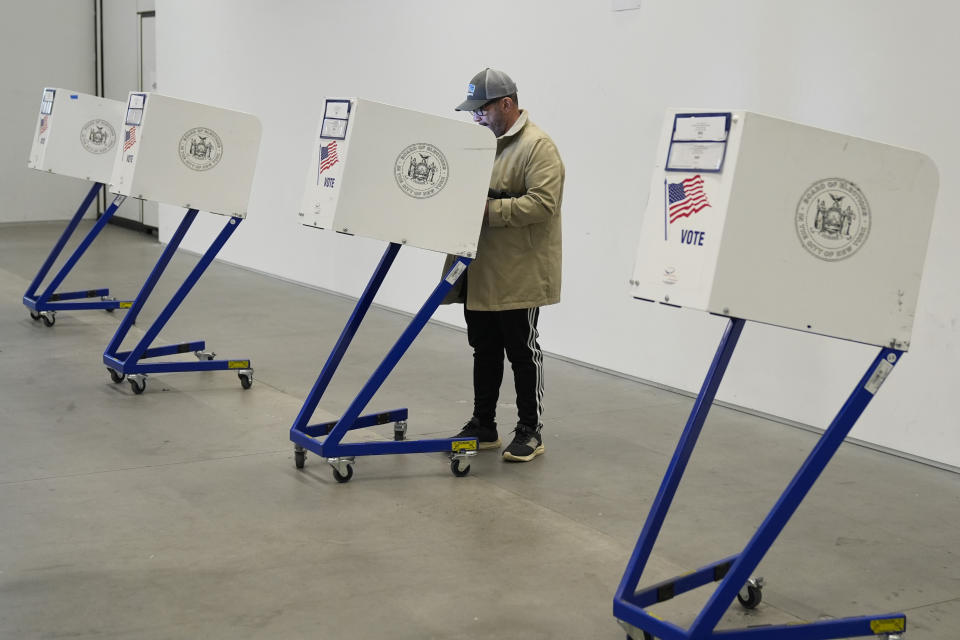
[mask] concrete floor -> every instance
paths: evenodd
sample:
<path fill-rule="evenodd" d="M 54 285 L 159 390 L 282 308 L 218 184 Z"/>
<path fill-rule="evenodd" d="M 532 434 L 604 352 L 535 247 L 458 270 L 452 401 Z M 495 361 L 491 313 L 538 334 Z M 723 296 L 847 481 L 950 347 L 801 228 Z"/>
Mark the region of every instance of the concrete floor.
<path fill-rule="evenodd" d="M 0 638 L 243 638 L 542 639 L 623 638 L 611 614 L 612 598 L 693 399 L 554 359 L 547 359 L 546 455 L 527 465 L 507 465 L 492 453 L 478 455 L 467 478 L 455 478 L 439 453 L 361 458 L 350 483 L 336 484 L 327 465 L 311 455 L 303 472 L 295 470 L 288 430 L 353 305 L 348 300 L 221 264 L 214 264 L 162 334 L 160 343 L 202 338 L 222 357 L 252 359 L 256 382 L 247 392 L 228 371 L 151 376 L 143 396 L 111 383 L 99 357 L 122 316 L 99 311 L 60 312 L 52 329 L 32 321 L 19 299 L 64 223 L 0 225 Z M 747 613 L 734 604 L 721 624 L 724 628 L 899 611 L 907 613 L 910 640 L 960 638 L 960 475 L 845 444 L 759 568 L 767 583 L 762 606 Z M 723 408 L 714 408 L 641 584 L 675 576 L 740 550 L 816 440 L 814 434 Z M 410 407 L 410 437 L 452 434 L 470 414 L 470 356 L 462 332 L 430 324 L 369 406 L 369 410 Z M 79 264 L 64 290 L 109 286 L 118 297 L 133 297 L 161 250 L 154 237 L 110 226 Z M 401 314 L 373 309 L 314 418 L 331 418 L 344 409 L 407 321 Z M 179 253 L 140 319 L 143 330 L 197 259 Z M 701 589 L 652 610 L 681 626 L 690 624 L 710 590 Z M 388 426 L 357 434 L 364 438 L 391 437 Z M 504 405 L 501 424 L 510 424 L 513 406 Z M 549 313 L 543 313 L 541 330 L 549 333 Z M 506 384 L 502 400 L 513 402 Z"/>

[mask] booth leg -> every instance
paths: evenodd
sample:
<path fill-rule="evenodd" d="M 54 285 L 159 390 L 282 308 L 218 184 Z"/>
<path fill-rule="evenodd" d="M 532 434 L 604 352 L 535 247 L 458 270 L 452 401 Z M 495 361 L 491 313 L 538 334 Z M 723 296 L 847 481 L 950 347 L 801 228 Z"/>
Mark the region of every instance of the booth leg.
<path fill-rule="evenodd" d="M 188 230 L 197 216 L 198 210 L 192 208 L 186 212 L 180 224 L 168 243 L 137 296 L 104 352 L 104 357 L 115 357 L 124 339 L 136 320 L 140 312 L 179 246 Z"/>
<path fill-rule="evenodd" d="M 460 256 L 448 275 L 439 283 L 364 386 L 325 440 L 324 445 L 333 449 L 330 453 L 335 453 L 336 448 L 343 436 L 355 421 L 420 332 L 471 260 Z"/>
<path fill-rule="evenodd" d="M 882 348 L 858 384 L 763 522 L 754 534 L 691 628 L 691 634 L 703 633 L 714 628 L 729 605 L 770 548 L 867 406 L 882 383 L 904 352 L 889 348 Z"/>
<path fill-rule="evenodd" d="M 64 231 L 46 259 L 25 293 L 24 297 L 34 298 L 38 287 L 46 276 L 56 259 L 60 254 L 79 223 L 104 185 L 96 182 L 91 188 L 80 205 Z"/>
<path fill-rule="evenodd" d="M 133 362 L 139 360 L 194 286 L 243 219 L 231 216 L 221 231 L 168 303 L 160 313 L 157 318 L 131 352 L 129 358 Z"/>
<path fill-rule="evenodd" d="M 615 600 L 629 599 L 636 588 L 676 492 L 721 382 L 745 324 L 744 319 L 730 319 L 677 446 L 646 520 L 633 553 L 615 596 Z"/>
<path fill-rule="evenodd" d="M 104 213 L 87 234 L 56 275 L 51 281 L 40 297 L 40 301 L 48 301 L 93 241 L 113 216 L 126 197 L 118 195 Z"/>
<path fill-rule="evenodd" d="M 305 429 L 361 323 L 383 281 L 392 265 L 401 245 L 397 243 L 390 243 L 373 273 L 330 354 L 296 418 L 291 430 L 291 435 Z M 305 457 L 305 449 L 298 445 L 294 448 L 298 468 L 302 468 Z M 304 453 L 301 457 L 298 453 Z"/>

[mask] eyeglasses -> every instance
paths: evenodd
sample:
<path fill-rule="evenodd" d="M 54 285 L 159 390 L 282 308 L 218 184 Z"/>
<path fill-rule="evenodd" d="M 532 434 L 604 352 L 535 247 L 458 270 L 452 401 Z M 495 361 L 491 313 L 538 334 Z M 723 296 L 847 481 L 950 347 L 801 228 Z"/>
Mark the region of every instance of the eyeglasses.
<path fill-rule="evenodd" d="M 492 104 L 498 102 L 503 98 L 496 98 L 489 101 L 483 105 L 479 108 L 471 111 L 472 115 L 476 117 L 481 117 L 485 116 L 487 112 L 487 108 Z"/>

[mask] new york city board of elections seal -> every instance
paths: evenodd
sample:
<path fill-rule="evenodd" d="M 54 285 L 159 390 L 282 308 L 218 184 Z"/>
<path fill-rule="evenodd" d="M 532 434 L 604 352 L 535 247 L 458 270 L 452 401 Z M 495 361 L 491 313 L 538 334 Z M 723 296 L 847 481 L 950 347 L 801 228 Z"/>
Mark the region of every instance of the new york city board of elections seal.
<path fill-rule="evenodd" d="M 409 145 L 399 154 L 395 163 L 395 179 L 401 190 L 409 196 L 420 199 L 428 198 L 440 192 L 444 187 L 448 178 L 448 162 L 441 150 L 432 144 L 423 142 Z"/>
<path fill-rule="evenodd" d="M 851 181 L 841 178 L 825 178 L 817 181 L 804 191 L 797 206 L 795 214 L 795 225 L 799 240 L 805 249 L 815 257 L 827 261 L 838 261 L 850 257 L 866 243 L 871 228 L 872 218 L 868 201 L 859 187 Z"/>
<path fill-rule="evenodd" d="M 80 141 L 83 148 L 87 151 L 93 154 L 102 154 L 112 149 L 116 142 L 117 136 L 114 128 L 108 121 L 101 119 L 95 119 L 88 122 L 81 128 L 80 135 Z"/>
<path fill-rule="evenodd" d="M 216 166 L 222 157 L 223 149 L 223 144 L 217 133 L 207 127 L 196 127 L 185 132 L 179 141 L 179 156 L 184 165 L 195 171 L 206 171 Z"/>

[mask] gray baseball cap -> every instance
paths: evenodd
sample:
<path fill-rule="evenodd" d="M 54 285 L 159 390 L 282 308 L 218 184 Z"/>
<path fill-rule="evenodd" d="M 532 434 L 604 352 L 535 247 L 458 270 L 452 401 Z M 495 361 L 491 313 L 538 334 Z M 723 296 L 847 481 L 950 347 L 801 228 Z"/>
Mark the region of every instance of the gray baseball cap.
<path fill-rule="evenodd" d="M 504 72 L 490 68 L 486 68 L 471 79 L 467 89 L 467 99 L 454 109 L 458 111 L 472 111 L 481 107 L 491 100 L 513 94 L 517 91 L 516 83 Z"/>

